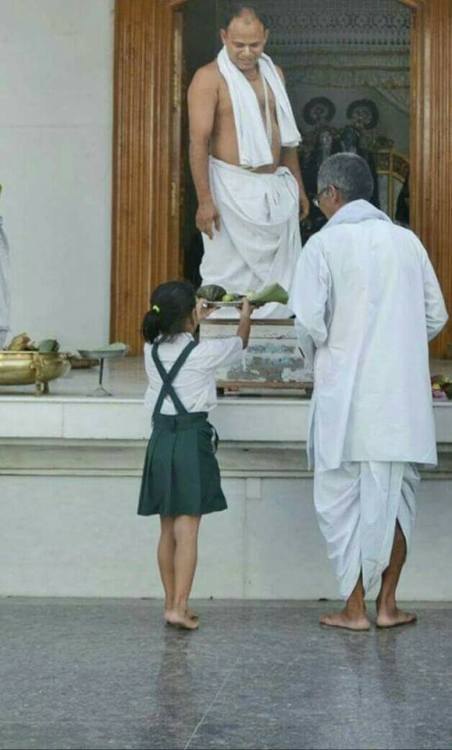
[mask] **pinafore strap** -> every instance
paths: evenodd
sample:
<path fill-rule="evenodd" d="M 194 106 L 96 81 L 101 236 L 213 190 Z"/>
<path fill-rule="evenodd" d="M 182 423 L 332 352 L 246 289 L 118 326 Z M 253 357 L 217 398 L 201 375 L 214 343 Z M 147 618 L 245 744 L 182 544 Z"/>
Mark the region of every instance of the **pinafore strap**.
<path fill-rule="evenodd" d="M 162 387 L 154 409 L 153 416 L 159 414 L 164 400 L 168 396 L 171 398 L 178 414 L 188 414 L 187 410 L 178 396 L 172 384 L 174 380 L 184 364 L 192 350 L 196 347 L 198 342 L 192 340 L 183 350 L 169 371 L 166 371 L 158 355 L 158 342 L 155 342 L 152 347 L 152 357 L 156 367 L 162 380 Z"/>

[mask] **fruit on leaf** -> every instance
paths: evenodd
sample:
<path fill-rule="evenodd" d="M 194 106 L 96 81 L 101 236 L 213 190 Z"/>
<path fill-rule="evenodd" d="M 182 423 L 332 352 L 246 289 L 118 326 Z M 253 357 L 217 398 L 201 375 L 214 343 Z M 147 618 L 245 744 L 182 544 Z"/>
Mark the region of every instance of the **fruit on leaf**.
<path fill-rule="evenodd" d="M 223 287 L 213 284 L 202 286 L 196 292 L 196 297 L 205 299 L 208 301 L 215 302 L 222 301 L 224 296 L 226 295 L 226 291 Z"/>
<path fill-rule="evenodd" d="M 285 305 L 288 301 L 288 294 L 286 290 L 277 283 L 264 287 L 260 292 L 250 292 L 246 295 L 249 301 L 253 304 L 263 304 L 271 302 L 279 303 Z"/>

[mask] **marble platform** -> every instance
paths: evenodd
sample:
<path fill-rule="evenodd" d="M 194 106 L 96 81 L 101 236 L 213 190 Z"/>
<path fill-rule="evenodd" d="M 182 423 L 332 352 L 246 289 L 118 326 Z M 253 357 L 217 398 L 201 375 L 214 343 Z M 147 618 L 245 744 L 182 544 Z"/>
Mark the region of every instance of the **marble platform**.
<path fill-rule="evenodd" d="M 1 508 L 0 595 L 160 597 L 161 592 L 154 557 L 159 522 L 136 517 L 137 497 L 150 419 L 142 404 L 146 383 L 141 358 L 131 358 L 107 365 L 104 384 L 114 395 L 110 398 L 91 398 L 99 377 L 97 368 L 88 371 L 74 370 L 65 378 L 50 384 L 51 394 L 36 398 L 33 387 L 0 389 L 0 504 Z M 211 417 L 223 440 L 218 454 L 229 511 L 203 519 L 200 552 L 200 567 L 193 592 L 196 597 L 309 599 L 336 595 L 336 588 L 312 508 L 312 476 L 306 465 L 305 446 L 310 401 L 297 395 L 272 396 L 223 396 Z M 413 550 L 402 581 L 402 593 L 407 599 L 452 600 L 452 580 L 444 573 L 452 564 L 450 537 L 452 529 L 452 402 L 435 403 L 440 462 L 438 469 L 425 472 L 419 498 L 419 516 Z M 449 373 L 451 362 L 432 362 L 432 371 Z"/>

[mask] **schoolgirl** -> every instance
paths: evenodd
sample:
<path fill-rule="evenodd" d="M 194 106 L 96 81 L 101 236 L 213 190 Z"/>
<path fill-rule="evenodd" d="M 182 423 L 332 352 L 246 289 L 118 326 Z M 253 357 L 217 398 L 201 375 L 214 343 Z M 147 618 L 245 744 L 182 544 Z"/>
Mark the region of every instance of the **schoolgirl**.
<path fill-rule="evenodd" d="M 224 510 L 227 506 L 220 482 L 219 468 L 215 455 L 217 436 L 208 419 L 208 413 L 216 404 L 215 370 L 239 359 L 249 339 L 251 307 L 247 300 L 243 301 L 236 336 L 197 341 L 195 337 L 200 321 L 212 311 L 205 300 L 197 300 L 192 285 L 187 282 L 173 281 L 161 285 L 152 293 L 149 310 L 143 321 L 145 366 L 149 381 L 145 403 L 151 411 L 153 427 L 146 454 L 138 510 L 139 515 L 160 515 L 161 533 L 158 548 L 158 564 L 165 594 L 164 618 L 169 624 L 193 630 L 199 626 L 198 617 L 187 607 L 197 562 L 197 545 L 200 520 L 204 514 Z"/>

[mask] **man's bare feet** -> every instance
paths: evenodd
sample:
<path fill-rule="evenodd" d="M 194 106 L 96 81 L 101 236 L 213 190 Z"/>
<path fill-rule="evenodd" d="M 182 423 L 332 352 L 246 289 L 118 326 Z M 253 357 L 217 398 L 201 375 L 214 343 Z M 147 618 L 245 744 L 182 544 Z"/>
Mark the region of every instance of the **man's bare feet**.
<path fill-rule="evenodd" d="M 199 621 L 195 618 L 190 618 L 187 613 L 187 611 L 181 612 L 176 609 L 165 611 L 165 621 L 170 625 L 180 628 L 190 630 L 196 630 L 199 626 Z"/>
<path fill-rule="evenodd" d="M 351 616 L 344 610 L 341 612 L 324 615 L 320 617 L 320 624 L 325 626 L 346 629 L 354 631 L 368 631 L 370 628 L 370 623 L 365 615 L 355 616 Z"/>
<path fill-rule="evenodd" d="M 399 610 L 396 606 L 390 610 L 384 610 L 380 609 L 377 614 L 376 625 L 378 628 L 385 629 L 404 625 L 413 624 L 417 621 L 417 615 L 414 613 L 410 613 Z"/>

